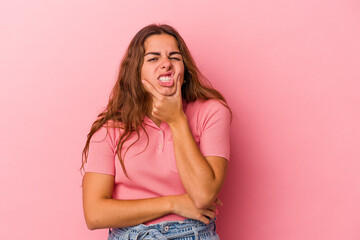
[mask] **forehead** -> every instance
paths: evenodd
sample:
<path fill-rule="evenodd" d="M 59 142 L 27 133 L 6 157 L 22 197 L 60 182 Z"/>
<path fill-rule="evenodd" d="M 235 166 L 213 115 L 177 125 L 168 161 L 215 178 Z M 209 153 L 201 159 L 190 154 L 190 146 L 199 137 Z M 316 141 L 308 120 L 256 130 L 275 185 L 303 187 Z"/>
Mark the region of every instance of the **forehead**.
<path fill-rule="evenodd" d="M 145 52 L 151 51 L 155 51 L 159 52 L 164 50 L 166 51 L 170 51 L 179 50 L 177 41 L 176 41 L 175 37 L 172 36 L 167 34 L 156 34 L 158 35 L 153 35 L 149 37 L 145 40 L 144 45 Z"/>

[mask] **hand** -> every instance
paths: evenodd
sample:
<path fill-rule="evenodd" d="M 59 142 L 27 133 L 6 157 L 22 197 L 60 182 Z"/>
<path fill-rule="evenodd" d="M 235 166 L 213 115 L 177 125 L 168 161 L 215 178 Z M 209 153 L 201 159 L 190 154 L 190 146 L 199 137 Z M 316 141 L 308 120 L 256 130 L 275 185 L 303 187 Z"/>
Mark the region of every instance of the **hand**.
<path fill-rule="evenodd" d="M 188 218 L 198 220 L 206 224 L 209 224 L 210 222 L 209 218 L 213 220 L 218 213 L 217 209 L 217 205 L 222 206 L 222 202 L 218 199 L 217 199 L 206 209 L 197 209 L 192 200 L 188 194 L 182 194 L 184 195 L 170 196 L 173 197 L 174 208 L 173 211 L 174 213 L 182 216 Z"/>
<path fill-rule="evenodd" d="M 170 96 L 166 96 L 161 94 L 155 89 L 151 83 L 145 80 L 141 80 L 145 88 L 152 96 L 153 103 L 151 115 L 154 117 L 169 124 L 177 120 L 182 116 L 185 116 L 182 106 L 181 85 L 180 78 L 179 74 L 175 82 L 176 90 L 174 94 Z"/>

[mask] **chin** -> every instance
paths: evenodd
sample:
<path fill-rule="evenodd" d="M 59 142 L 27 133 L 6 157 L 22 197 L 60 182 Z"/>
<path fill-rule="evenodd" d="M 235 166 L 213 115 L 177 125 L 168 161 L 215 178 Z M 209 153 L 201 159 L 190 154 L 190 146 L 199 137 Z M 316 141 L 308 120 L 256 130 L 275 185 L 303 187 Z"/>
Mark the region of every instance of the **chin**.
<path fill-rule="evenodd" d="M 176 93 L 176 89 L 172 87 L 173 88 L 165 88 L 165 90 L 162 86 L 162 88 L 158 90 L 159 93 L 165 96 L 170 96 L 175 94 Z"/>
<path fill-rule="evenodd" d="M 164 91 L 160 93 L 163 95 L 166 96 L 171 96 L 175 94 L 175 91 Z"/>

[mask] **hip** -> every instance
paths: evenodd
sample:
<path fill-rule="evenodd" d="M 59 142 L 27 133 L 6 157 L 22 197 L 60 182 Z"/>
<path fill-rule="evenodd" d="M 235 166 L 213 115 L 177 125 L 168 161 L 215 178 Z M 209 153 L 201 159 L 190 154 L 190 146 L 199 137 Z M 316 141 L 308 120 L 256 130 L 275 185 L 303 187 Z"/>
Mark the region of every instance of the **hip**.
<path fill-rule="evenodd" d="M 219 240 L 219 236 L 215 232 L 216 228 L 215 219 L 210 221 L 210 224 L 207 225 L 197 220 L 190 219 L 186 219 L 181 221 L 165 221 L 155 224 L 146 225 L 142 224 L 130 227 L 117 228 L 109 229 L 109 233 L 108 240 L 165 240 L 169 239 L 176 240 Z"/>

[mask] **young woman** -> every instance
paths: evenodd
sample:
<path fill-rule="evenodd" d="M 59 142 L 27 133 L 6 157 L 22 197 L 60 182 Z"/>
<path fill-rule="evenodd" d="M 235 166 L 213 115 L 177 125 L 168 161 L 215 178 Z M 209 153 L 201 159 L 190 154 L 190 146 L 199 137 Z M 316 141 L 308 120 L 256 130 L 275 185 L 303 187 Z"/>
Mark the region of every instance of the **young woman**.
<path fill-rule="evenodd" d="M 133 38 L 121 63 L 118 78 L 110 96 L 108 105 L 93 124 L 83 151 L 83 162 L 82 166 L 85 170 L 83 181 L 83 203 L 85 219 L 89 229 L 109 228 L 109 239 L 220 239 L 215 231 L 215 222 L 218 206 L 223 205 L 217 196 L 224 182 L 230 153 L 229 137 L 231 112 L 223 96 L 209 85 L 199 71 L 184 41 L 175 29 L 168 25 L 153 25 L 142 28 Z"/>

